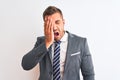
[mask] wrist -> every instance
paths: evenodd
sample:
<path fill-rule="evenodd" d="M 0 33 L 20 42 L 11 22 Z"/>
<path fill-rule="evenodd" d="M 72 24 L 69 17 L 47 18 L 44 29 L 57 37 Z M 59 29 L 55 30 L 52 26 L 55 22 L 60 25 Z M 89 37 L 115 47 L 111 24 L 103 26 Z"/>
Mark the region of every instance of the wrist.
<path fill-rule="evenodd" d="M 46 47 L 48 49 L 52 43 L 53 42 L 49 42 L 45 41 Z"/>

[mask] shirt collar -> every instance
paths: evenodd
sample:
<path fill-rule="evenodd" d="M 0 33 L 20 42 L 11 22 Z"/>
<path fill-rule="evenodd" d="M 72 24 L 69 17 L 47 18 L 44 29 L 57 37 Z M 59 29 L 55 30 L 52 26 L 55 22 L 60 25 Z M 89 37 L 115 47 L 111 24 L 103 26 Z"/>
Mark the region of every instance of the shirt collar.
<path fill-rule="evenodd" d="M 68 34 L 65 30 L 65 32 L 63 36 L 60 41 L 64 42 L 68 40 Z"/>

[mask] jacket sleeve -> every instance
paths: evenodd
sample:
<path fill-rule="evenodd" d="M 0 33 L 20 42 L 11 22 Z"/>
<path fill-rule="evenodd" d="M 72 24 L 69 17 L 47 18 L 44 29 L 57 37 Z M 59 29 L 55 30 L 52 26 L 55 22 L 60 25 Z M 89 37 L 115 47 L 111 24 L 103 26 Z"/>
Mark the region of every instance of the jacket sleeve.
<path fill-rule="evenodd" d="M 86 38 L 85 37 L 83 44 L 84 42 L 83 46 L 82 50 L 83 49 L 82 61 L 81 64 L 81 70 L 83 77 L 84 80 L 95 80 L 94 77 L 94 69 L 92 59 L 88 46 Z"/>
<path fill-rule="evenodd" d="M 29 70 L 36 66 L 37 63 L 42 60 L 46 53 L 47 53 L 47 49 L 45 45 L 45 41 L 41 41 L 40 38 L 37 38 L 37 41 L 33 49 L 25 55 L 23 56 L 22 60 L 22 64 L 21 64 L 24 70 Z"/>

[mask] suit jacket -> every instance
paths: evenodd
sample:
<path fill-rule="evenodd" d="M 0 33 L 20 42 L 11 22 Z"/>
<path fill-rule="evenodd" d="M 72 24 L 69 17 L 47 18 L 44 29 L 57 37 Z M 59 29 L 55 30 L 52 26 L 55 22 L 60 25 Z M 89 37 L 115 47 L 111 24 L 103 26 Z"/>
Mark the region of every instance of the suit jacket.
<path fill-rule="evenodd" d="M 94 70 L 91 56 L 86 39 L 87 38 L 83 38 L 75 35 L 68 32 L 67 31 L 68 35 L 68 44 L 67 48 L 66 59 L 65 63 L 64 70 L 63 80 L 80 80 L 80 68 L 83 76 L 83 78 L 85 80 L 94 80 Z M 43 36 L 44 37 L 39 37 L 38 36 L 37 41 L 33 49 L 25 55 L 23 57 L 22 61 L 22 65 L 23 69 L 28 70 L 29 70 L 36 66 L 37 63 L 39 63 L 40 67 L 40 75 L 39 80 L 52 80 L 52 57 L 51 48 L 47 49 L 46 50 L 45 41 L 45 37 Z"/>

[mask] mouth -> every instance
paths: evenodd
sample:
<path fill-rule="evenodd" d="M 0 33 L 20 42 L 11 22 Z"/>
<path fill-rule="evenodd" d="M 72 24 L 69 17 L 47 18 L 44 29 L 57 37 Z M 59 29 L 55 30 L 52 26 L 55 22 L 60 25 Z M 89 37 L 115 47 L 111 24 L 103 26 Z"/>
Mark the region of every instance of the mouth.
<path fill-rule="evenodd" d="M 59 33 L 57 32 L 54 33 L 55 36 L 59 36 Z"/>

